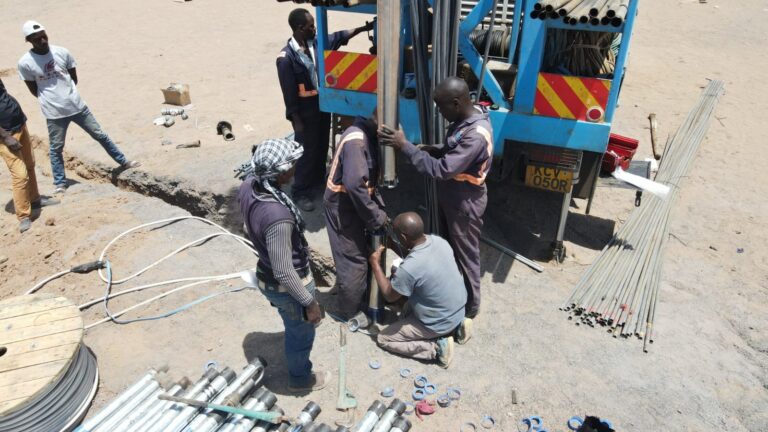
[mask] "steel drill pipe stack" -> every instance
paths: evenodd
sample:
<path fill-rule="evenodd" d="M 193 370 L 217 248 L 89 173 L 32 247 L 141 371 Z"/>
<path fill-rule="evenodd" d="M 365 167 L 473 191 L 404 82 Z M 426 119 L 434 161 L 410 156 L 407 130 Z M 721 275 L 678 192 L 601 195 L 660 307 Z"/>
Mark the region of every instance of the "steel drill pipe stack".
<path fill-rule="evenodd" d="M 581 277 L 561 309 L 568 312 L 577 325 L 602 326 L 615 337 L 629 337 L 633 335 L 642 340 L 645 353 L 653 341 L 653 330 L 663 266 L 663 254 L 669 234 L 669 219 L 675 196 L 688 172 L 708 128 L 715 107 L 724 88 L 722 81 L 711 81 L 704 91 L 697 105 L 692 109 L 679 129 L 668 141 L 655 180 L 670 187 L 670 193 L 666 200 L 651 195 L 643 199 L 642 205 L 633 212 L 590 267 Z"/>
<path fill-rule="evenodd" d="M 628 10 L 629 0 L 541 0 L 534 4 L 534 9 L 530 16 L 533 19 L 562 19 L 565 23 L 573 25 L 590 23 L 592 25 L 611 25 L 615 27 L 620 27 L 626 18 L 626 14 Z"/>

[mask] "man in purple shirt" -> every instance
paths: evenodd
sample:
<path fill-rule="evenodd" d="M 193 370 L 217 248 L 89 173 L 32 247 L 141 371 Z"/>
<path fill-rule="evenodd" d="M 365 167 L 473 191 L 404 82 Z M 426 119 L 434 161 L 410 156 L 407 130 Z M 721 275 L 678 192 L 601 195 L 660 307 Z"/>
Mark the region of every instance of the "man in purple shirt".
<path fill-rule="evenodd" d="M 472 323 L 471 319 L 478 315 L 480 307 L 480 237 L 487 200 L 486 178 L 491 166 L 493 148 L 491 127 L 487 114 L 478 111 L 471 100 L 466 82 L 456 77 L 449 77 L 438 85 L 434 93 L 434 100 L 441 114 L 451 123 L 444 146 L 424 146 L 421 150 L 406 139 L 402 131 L 383 125 L 379 131 L 380 144 L 391 146 L 402 152 L 418 172 L 438 180 L 437 187 L 441 224 L 463 274 L 468 296 L 465 312 L 466 318 L 457 335 L 457 343 L 464 343 L 469 339 Z"/>
<path fill-rule="evenodd" d="M 255 147 L 251 161 L 241 171 L 245 177 L 238 196 L 247 234 L 259 256 L 257 271 L 258 287 L 283 320 L 285 331 L 284 343 L 287 367 L 289 374 L 289 391 L 296 393 L 305 393 L 323 388 L 330 380 L 330 372 L 314 371 L 310 356 L 315 337 L 315 326 L 323 319 L 323 311 L 315 296 L 316 288 L 310 268 L 308 246 L 304 236 L 305 224 L 300 211 L 289 197 L 280 189 L 294 176 L 296 162 L 303 154 L 302 146 L 296 142 L 283 139 L 268 139 Z"/>

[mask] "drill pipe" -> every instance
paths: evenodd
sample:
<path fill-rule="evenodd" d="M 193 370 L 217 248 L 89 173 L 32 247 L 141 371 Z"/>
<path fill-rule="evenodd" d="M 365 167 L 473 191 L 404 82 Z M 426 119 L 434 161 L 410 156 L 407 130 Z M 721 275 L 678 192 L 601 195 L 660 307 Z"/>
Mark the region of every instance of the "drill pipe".
<path fill-rule="evenodd" d="M 377 120 L 379 125 L 387 125 L 395 129 L 399 127 L 398 113 L 399 93 L 399 82 L 401 2 L 388 0 L 378 0 L 377 5 L 377 52 L 378 56 L 377 89 Z M 394 188 L 397 184 L 396 161 L 394 148 L 387 146 L 380 146 L 379 169 L 379 185 L 388 188 Z"/>

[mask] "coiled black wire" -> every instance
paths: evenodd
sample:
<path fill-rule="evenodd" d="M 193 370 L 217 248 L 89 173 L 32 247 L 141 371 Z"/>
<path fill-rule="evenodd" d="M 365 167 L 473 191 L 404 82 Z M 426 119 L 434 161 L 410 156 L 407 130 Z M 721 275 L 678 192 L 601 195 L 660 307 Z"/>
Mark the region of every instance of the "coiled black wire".
<path fill-rule="evenodd" d="M 494 30 L 491 32 L 486 29 L 474 29 L 470 35 L 470 40 L 478 51 L 482 53 L 484 49 L 486 41 L 490 33 L 490 44 L 489 55 L 493 57 L 504 57 L 508 49 L 508 37 L 505 37 L 504 30 Z"/>
<path fill-rule="evenodd" d="M 0 432 L 69 432 L 76 426 L 85 414 L 85 409 L 93 399 L 98 378 L 98 370 L 95 356 L 89 348 L 82 344 L 72 361 L 68 370 L 63 376 L 50 390 L 39 395 L 20 410 L 5 416 L 0 416 Z"/>

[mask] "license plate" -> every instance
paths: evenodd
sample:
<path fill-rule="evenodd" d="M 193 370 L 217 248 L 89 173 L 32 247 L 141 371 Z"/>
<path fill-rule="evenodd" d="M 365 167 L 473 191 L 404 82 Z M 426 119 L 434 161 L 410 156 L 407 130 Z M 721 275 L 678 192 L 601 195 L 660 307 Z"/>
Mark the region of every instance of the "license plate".
<path fill-rule="evenodd" d="M 573 177 L 573 172 L 565 169 L 532 165 L 528 165 L 526 168 L 525 185 L 532 187 L 562 193 L 566 193 L 571 190 Z"/>

